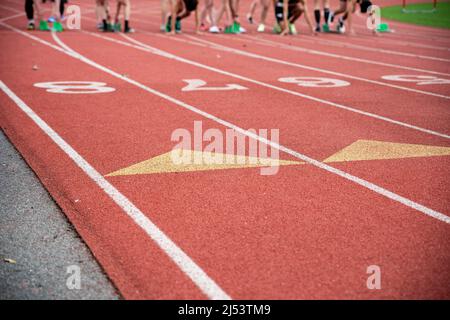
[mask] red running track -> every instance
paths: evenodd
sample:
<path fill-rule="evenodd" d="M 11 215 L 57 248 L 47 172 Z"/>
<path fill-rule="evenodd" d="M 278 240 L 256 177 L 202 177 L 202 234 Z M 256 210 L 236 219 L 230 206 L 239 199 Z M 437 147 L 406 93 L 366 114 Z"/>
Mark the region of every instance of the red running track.
<path fill-rule="evenodd" d="M 385 55 L 355 47 L 368 44 L 368 35 L 353 37 L 327 35 L 280 38 L 269 34 L 231 37 L 195 36 L 189 31 L 192 24 L 185 23 L 185 35 L 169 38 L 158 33 L 158 14 L 147 2 L 134 1 L 139 19 L 146 19 L 141 10 L 149 10 L 149 23 L 134 21 L 138 32 L 127 38 L 120 35 L 96 33 L 92 13 L 82 17 L 86 32 L 69 31 L 53 36 L 49 33 L 23 32 L 24 18 L 19 16 L 0 23 L 2 44 L 0 76 L 2 87 L 0 116 L 2 129 L 13 142 L 67 215 L 125 299 L 149 299 L 179 298 L 296 299 L 449 298 L 450 262 L 449 221 L 449 156 L 434 156 L 330 163 L 330 167 L 306 157 L 322 161 L 358 140 L 368 140 L 445 147 L 449 147 L 449 84 L 420 85 L 381 79 L 384 74 L 432 75 L 447 80 L 449 52 L 449 31 L 397 24 L 397 34 L 383 34 L 367 48 L 393 50 L 417 56 Z M 192 130 L 195 120 L 202 120 L 204 129 L 216 128 L 222 132 L 228 127 L 280 130 L 281 160 L 312 161 L 308 164 L 281 167 L 276 175 L 262 176 L 257 168 L 114 176 L 106 174 L 170 151 L 175 144 L 169 138 L 178 127 Z M 114 92 L 92 94 L 61 94 L 49 92 L 33 84 L 51 81 L 93 81 L 106 83 Z M 280 81 L 280 77 L 326 77 L 349 82 L 347 86 L 330 88 L 302 87 Z M 186 79 L 203 79 L 210 86 L 237 84 L 248 89 L 237 91 L 183 91 Z M 382 290 L 369 290 L 366 286 L 369 265 L 379 265 L 382 272 Z M 22 4 L 9 0 L 0 9 L 1 18 L 17 15 Z M 399 39 L 402 32 L 420 40 L 421 46 L 407 46 L 408 38 Z M 362 58 L 366 61 L 342 60 L 342 56 Z M 93 7 L 89 1 L 81 1 L 83 8 Z M 365 60 L 382 62 L 385 66 L 370 64 Z M 315 50 L 321 53 L 302 52 L 297 49 Z M 323 52 L 340 57 L 323 57 Z M 345 43 L 345 47 L 336 47 L 336 42 Z"/>

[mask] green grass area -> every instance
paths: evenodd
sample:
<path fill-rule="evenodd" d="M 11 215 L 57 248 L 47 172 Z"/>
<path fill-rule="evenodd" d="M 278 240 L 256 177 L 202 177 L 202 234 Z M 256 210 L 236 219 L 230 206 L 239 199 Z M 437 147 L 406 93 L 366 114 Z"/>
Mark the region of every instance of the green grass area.
<path fill-rule="evenodd" d="M 427 26 L 450 29 L 450 1 L 438 1 L 435 12 L 422 12 L 406 13 L 402 12 L 402 5 L 381 8 L 381 13 L 382 19 L 389 19 L 407 23 Z M 413 4 L 407 4 L 406 9 L 411 11 L 416 10 L 418 11 L 423 10 L 429 10 L 433 9 L 432 1 L 427 3 Z"/>

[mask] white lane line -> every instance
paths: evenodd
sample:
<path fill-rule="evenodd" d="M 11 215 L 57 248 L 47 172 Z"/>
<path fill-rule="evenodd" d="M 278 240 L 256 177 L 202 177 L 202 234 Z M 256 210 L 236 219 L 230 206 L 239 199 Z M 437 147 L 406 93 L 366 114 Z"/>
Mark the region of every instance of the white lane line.
<path fill-rule="evenodd" d="M 145 231 L 170 258 L 197 286 L 209 299 L 228 300 L 232 298 L 227 294 L 180 248 L 142 212 L 125 196 L 111 184 L 97 171 L 42 119 L 0 80 L 0 87 L 5 94 L 15 102 L 20 109 L 30 117 L 39 128 L 69 156 L 84 173 L 88 176 L 141 228 Z M 82 59 L 73 52 L 67 52 L 45 41 L 38 41 L 44 44 L 49 45 L 54 49 L 67 54 L 78 59 Z M 33 40 L 37 40 L 37 38 L 30 36 Z"/>
<path fill-rule="evenodd" d="M 174 60 L 192 65 L 208 70 L 221 74 L 252 83 L 265 87 L 304 98 L 311 100 L 330 106 L 352 112 L 379 120 L 387 122 L 414 130 L 448 139 L 450 139 L 450 135 L 423 128 L 399 121 L 389 118 L 350 107 L 297 92 L 256 80 L 216 68 L 212 67 L 190 60 L 186 59 L 147 45 L 125 35 L 121 34 L 124 37 L 141 44 L 136 45 L 118 40 L 95 33 L 85 32 L 86 33 L 93 36 L 126 46 Z"/>
<path fill-rule="evenodd" d="M 341 47 L 345 47 L 362 50 L 369 51 L 373 51 L 382 53 L 389 54 L 404 56 L 416 58 L 426 59 L 445 62 L 449 62 L 450 59 L 421 55 L 397 51 L 373 48 L 359 45 L 354 45 L 344 43 L 339 41 L 325 40 L 319 42 L 315 42 L 308 39 L 307 41 L 311 43 L 318 43 L 323 45 L 325 42 L 329 42 L 340 43 Z M 382 64 L 389 67 L 395 66 L 396 68 L 407 69 L 414 69 L 414 71 L 425 70 L 404 66 L 396 65 L 364 59 L 343 56 L 327 52 L 317 50 L 307 49 L 302 49 L 302 52 L 313 54 L 327 55 L 327 56 L 335 58 L 339 58 L 347 60 L 354 59 L 354 61 L 367 63 L 378 64 Z M 255 41 L 259 40 L 260 41 L 270 41 L 254 35 L 251 36 L 247 35 L 239 35 L 241 36 L 250 37 L 248 38 Z M 152 25 L 156 26 L 156 23 L 145 21 L 138 19 L 134 19 L 134 20 L 144 24 Z M 422 72 L 433 73 L 450 76 L 450 74 L 446 73 L 442 73 L 435 71 L 430 70 L 420 71 Z M 294 38 L 292 39 L 304 41 L 306 38 Z M 231 38 L 234 40 L 243 40 L 238 37 Z M 224 35 L 215 35 L 215 37 L 220 37 L 224 38 Z M 280 42 L 275 42 L 279 45 L 285 45 Z M 287 49 L 291 48 L 293 46 L 289 46 Z M 227 39 L 231 39 L 229 36 Z M 335 47 L 339 45 L 334 45 Z M 345 46 L 341 45 L 345 44 Z"/>
<path fill-rule="evenodd" d="M 425 55 L 411 53 L 409 52 L 397 51 L 379 48 L 375 48 L 367 46 L 356 44 L 326 39 L 314 40 L 309 39 L 301 38 L 301 43 L 306 41 L 311 44 L 324 45 L 324 44 L 335 47 L 342 48 L 347 48 L 360 50 L 364 51 L 377 52 L 381 53 L 386 54 L 416 58 L 427 60 L 446 62 L 450 62 L 450 59 L 443 58 Z M 300 40 L 299 38 L 293 38 L 296 40 Z M 260 37 L 256 37 L 257 40 Z"/>
<path fill-rule="evenodd" d="M 32 39 L 70 56 L 124 81 L 134 85 L 146 91 L 171 102 L 177 105 L 234 130 L 251 138 L 259 141 L 311 164 L 312 165 L 334 174 L 359 185 L 385 197 L 441 221 L 450 225 L 450 217 L 390 191 L 363 179 L 352 175 L 338 169 L 290 149 L 286 147 L 273 142 L 251 132 L 243 129 L 227 121 L 223 120 L 197 108 L 142 84 L 129 78 L 125 77 L 114 71 L 96 63 L 89 59 L 74 51 L 64 44 L 70 51 L 65 50 L 39 38 L 35 37 L 4 23 L 0 23 L 10 29 Z M 55 33 L 51 33 L 55 40 L 62 43 Z"/>
<path fill-rule="evenodd" d="M 23 13 L 23 11 L 20 11 L 14 8 L 6 6 L 0 5 L 0 8 L 4 8 L 3 9 L 17 13 Z"/>
<path fill-rule="evenodd" d="M 300 153 L 279 144 L 271 141 L 254 133 L 241 128 L 225 120 L 223 120 L 215 116 L 177 99 L 141 84 L 136 81 L 124 77 L 115 72 L 92 61 L 71 49 L 60 40 L 56 33 L 52 33 L 53 38 L 61 45 L 72 53 L 77 55 L 85 62 L 89 61 L 89 64 L 96 67 L 101 70 L 107 70 L 112 75 L 119 75 L 121 79 L 131 83 L 139 84 L 139 87 L 143 88 L 147 91 L 187 109 L 225 126 L 231 128 L 240 133 L 293 156 L 311 164 L 317 167 L 356 183 L 366 188 L 397 202 L 444 222 L 450 224 L 450 217 L 444 214 L 424 206 L 365 180 L 347 173 Z"/>
<path fill-rule="evenodd" d="M 227 121 L 223 120 L 197 108 L 156 90 L 148 87 L 132 79 L 125 77 L 114 71 L 96 63 L 89 59 L 74 51 L 64 44 L 70 51 L 65 50 L 55 46 L 45 41 L 30 35 L 4 23 L 0 23 L 21 34 L 57 50 L 120 79 L 136 86 L 146 91 L 171 102 L 177 105 L 234 130 L 251 138 L 259 141 L 311 164 L 312 165 L 334 174 L 359 185 L 394 201 L 432 217 L 445 223 L 450 224 L 450 217 L 444 214 L 424 206 L 365 180 L 352 175 L 338 169 L 278 144 L 271 141 L 252 132 L 243 129 Z M 59 43 L 63 43 L 54 32 L 52 35 Z"/>
<path fill-rule="evenodd" d="M 359 58 L 326 52 L 311 49 L 307 49 L 296 46 L 291 46 L 275 41 L 259 38 L 255 39 L 246 35 L 240 35 L 243 37 L 251 41 L 256 42 L 263 42 L 279 48 L 315 55 L 329 57 L 348 61 L 352 61 L 362 63 L 376 65 L 385 67 L 425 73 L 450 77 L 450 74 L 441 72 L 424 69 L 405 66 L 394 64 L 386 63 L 378 61 Z"/>
<path fill-rule="evenodd" d="M 225 51 L 252 58 L 271 62 L 295 67 L 303 69 L 322 73 L 329 74 L 336 76 L 355 80 L 388 87 L 392 88 L 431 96 L 446 99 L 450 99 L 450 96 L 443 95 L 435 93 L 392 84 L 380 81 L 363 78 L 329 70 L 300 64 L 266 56 L 230 47 L 210 41 L 202 39 L 189 35 L 185 35 L 186 38 L 192 39 L 201 43 L 206 44 L 215 49 Z"/>
<path fill-rule="evenodd" d="M 9 20 L 20 17 L 25 16 L 25 14 L 23 13 L 18 13 L 16 14 L 11 16 L 5 17 L 0 19 L 0 23 L 1 22 Z"/>

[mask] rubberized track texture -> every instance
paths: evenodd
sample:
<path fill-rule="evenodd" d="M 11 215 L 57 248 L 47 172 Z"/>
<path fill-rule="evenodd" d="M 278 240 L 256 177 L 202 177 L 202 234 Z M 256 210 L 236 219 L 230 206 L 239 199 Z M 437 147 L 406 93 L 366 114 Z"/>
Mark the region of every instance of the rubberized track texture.
<path fill-rule="evenodd" d="M 132 23 L 135 34 L 101 33 L 95 29 L 94 1 L 70 1 L 82 7 L 82 30 L 57 33 L 24 30 L 23 2 L 16 0 L 5 0 L 0 7 L 1 52 L 0 57 L 0 125 L 76 228 L 123 297 L 129 299 L 450 299 L 450 260 L 450 108 L 450 31 L 390 23 L 395 32 L 374 36 L 365 27 L 365 16 L 355 15 L 356 36 L 330 34 L 308 35 L 303 17 L 298 25 L 299 36 L 282 37 L 268 33 L 260 34 L 243 22 L 249 33 L 238 35 L 195 35 L 192 17 L 182 22 L 183 33 L 174 37 L 160 33 L 159 1 L 133 0 Z M 176 144 L 170 138 L 177 129 L 194 130 L 195 121 L 201 121 L 203 132 L 211 128 L 225 135 L 230 128 L 242 136 L 278 151 L 281 162 L 276 175 L 261 175 L 261 167 L 246 165 L 174 166 L 168 154 Z M 380 266 L 381 290 L 367 289 L 368 266 Z M 251 129 L 279 129 L 279 141 L 273 141 Z M 241 11 L 245 11 L 251 2 L 241 1 Z"/>

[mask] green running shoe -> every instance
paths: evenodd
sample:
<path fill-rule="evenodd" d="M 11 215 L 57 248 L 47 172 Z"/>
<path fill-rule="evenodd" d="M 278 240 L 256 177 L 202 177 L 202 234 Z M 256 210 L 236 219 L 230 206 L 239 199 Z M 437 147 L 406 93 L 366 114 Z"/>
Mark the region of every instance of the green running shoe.
<path fill-rule="evenodd" d="M 56 21 L 53 23 L 53 27 L 52 30 L 56 32 L 61 32 L 63 31 L 63 27 L 61 23 L 62 22 Z"/>
<path fill-rule="evenodd" d="M 280 34 L 282 31 L 281 26 L 279 24 L 275 24 L 273 28 L 273 33 L 278 34 Z"/>
<path fill-rule="evenodd" d="M 41 20 L 39 24 L 39 30 L 42 31 L 50 31 L 50 29 L 48 25 L 47 21 L 43 20 Z"/>

